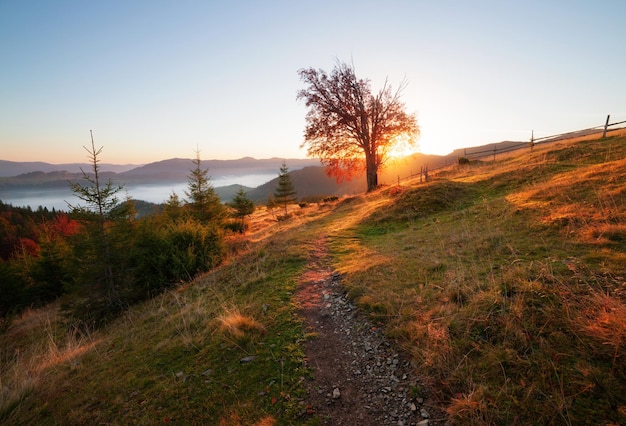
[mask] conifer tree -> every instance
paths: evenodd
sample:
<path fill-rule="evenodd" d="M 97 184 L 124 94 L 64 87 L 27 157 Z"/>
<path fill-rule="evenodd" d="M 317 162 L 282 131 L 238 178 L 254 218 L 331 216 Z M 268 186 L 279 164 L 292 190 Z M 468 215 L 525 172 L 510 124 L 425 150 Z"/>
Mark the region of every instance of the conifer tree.
<path fill-rule="evenodd" d="M 172 192 L 169 198 L 163 207 L 163 213 L 165 217 L 174 221 L 178 220 L 182 215 L 182 202 L 179 196 L 174 192 Z"/>
<path fill-rule="evenodd" d="M 245 217 L 253 213 L 255 209 L 254 202 L 247 197 L 247 193 L 241 187 L 229 205 L 234 209 L 233 216 L 241 220 L 241 232 L 243 233 L 245 230 Z"/>
<path fill-rule="evenodd" d="M 104 283 L 107 293 L 108 304 L 112 306 L 120 303 L 114 275 L 112 250 L 109 235 L 110 230 L 107 226 L 107 222 L 121 219 L 127 216 L 127 212 L 120 203 L 117 195 L 124 187 L 120 185 L 114 185 L 110 179 L 105 184 L 101 182 L 99 156 L 103 148 L 96 149 L 92 131 L 90 131 L 91 139 L 91 148 L 83 147 L 87 152 L 93 172 L 92 176 L 81 169 L 83 179 L 87 183 L 70 182 L 70 187 L 75 196 L 87 204 L 84 206 L 68 204 L 73 214 L 83 218 L 88 223 L 94 224 L 97 230 L 93 234 L 95 245 L 91 247 L 95 252 L 93 256 L 94 263 L 100 265 L 103 275 L 95 280 Z"/>
<path fill-rule="evenodd" d="M 226 214 L 226 210 L 211 183 L 208 174 L 208 169 L 202 169 L 201 164 L 200 153 L 196 149 L 196 157 L 193 161 L 194 168 L 190 172 L 188 176 L 188 191 L 184 192 L 189 198 L 189 202 L 193 215 L 202 222 L 220 222 Z"/>
<path fill-rule="evenodd" d="M 278 185 L 274 192 L 274 199 L 276 204 L 284 207 L 285 215 L 289 214 L 288 213 L 288 204 L 295 202 L 297 200 L 296 195 L 297 193 L 292 182 L 288 169 L 285 162 L 283 162 L 279 172 L 278 181 Z"/>

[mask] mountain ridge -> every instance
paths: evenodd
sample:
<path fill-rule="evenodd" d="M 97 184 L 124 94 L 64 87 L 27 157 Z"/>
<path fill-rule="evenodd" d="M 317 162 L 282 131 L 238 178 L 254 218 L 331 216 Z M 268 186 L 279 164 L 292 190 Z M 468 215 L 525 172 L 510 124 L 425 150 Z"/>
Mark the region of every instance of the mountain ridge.
<path fill-rule="evenodd" d="M 35 172 L 58 172 L 81 173 L 81 168 L 87 172 L 91 170 L 92 165 L 88 163 L 66 163 L 54 164 L 41 161 L 27 162 L 19 162 L 0 159 L 0 177 L 16 177 L 23 174 Z M 277 164 L 276 169 L 280 168 L 280 162 L 285 161 L 293 164 L 305 166 L 317 162 L 319 165 L 319 159 L 304 159 L 275 157 L 263 159 L 256 159 L 252 157 L 244 157 L 234 160 L 202 160 L 202 165 L 210 169 L 227 169 L 257 166 L 266 167 Z M 186 174 L 191 167 L 192 159 L 175 157 L 144 164 L 124 164 L 100 163 L 100 169 L 104 172 L 112 172 L 117 174 L 140 175 L 146 170 L 151 171 L 159 168 L 168 167 L 179 169 L 184 168 Z"/>
<path fill-rule="evenodd" d="M 257 159 L 253 157 L 246 156 L 241 158 L 225 160 L 215 159 L 201 160 L 202 166 L 212 171 L 224 172 L 219 176 L 238 173 L 238 169 L 245 168 L 247 174 L 253 173 L 257 170 L 278 170 L 284 160 L 292 171 L 309 166 L 320 165 L 320 160 L 316 158 L 288 158 L 276 157 Z M 126 176 L 158 175 L 160 174 L 186 178 L 194 159 L 176 157 L 143 164 L 126 164 L 100 163 L 100 170 Z M 0 178 L 16 177 L 25 174 L 35 172 L 57 172 L 82 173 L 81 169 L 90 172 L 92 165 L 88 163 L 63 163 L 57 164 L 40 161 L 19 162 L 0 159 Z M 504 148 L 526 145 L 526 142 L 508 141 L 501 141 L 482 145 L 456 149 L 445 155 L 415 153 L 398 160 L 401 162 L 408 158 L 423 157 L 422 159 L 438 163 L 444 158 L 456 160 L 460 156 L 481 152 L 490 151 L 497 147 L 498 151 Z"/>
<path fill-rule="evenodd" d="M 329 177 L 319 159 L 290 159 L 277 157 L 262 159 L 245 157 L 235 160 L 201 160 L 201 167 L 206 169 L 221 200 L 228 203 L 241 187 L 247 192 L 250 199 L 258 203 L 265 203 L 274 191 L 279 170 L 283 162 L 287 165 L 299 199 L 312 199 L 318 197 L 352 195 L 366 191 L 364 174 L 357 175 L 351 181 L 337 182 L 334 177 Z M 70 163 L 57 165 L 41 162 L 23 162 L 22 173 L 16 176 L 3 176 L 8 173 L 4 166 L 9 163 L 14 166 L 19 163 L 0 160 L 0 193 L 11 198 L 9 194 L 18 192 L 66 188 L 69 181 L 79 181 L 83 177 L 80 167 L 88 173 L 91 169 L 89 164 Z M 496 148 L 498 152 L 504 152 L 528 145 L 527 143 L 505 141 L 476 147 L 460 148 L 445 156 L 419 153 L 415 153 L 399 159 L 391 159 L 379 173 L 379 183 L 385 185 L 394 184 L 411 177 L 419 176 L 426 169 L 430 171 L 456 163 L 460 157 L 467 156 L 473 159 L 480 153 L 489 156 Z M 101 177 L 124 186 L 132 191 L 133 186 L 168 184 L 179 184 L 187 182 L 190 170 L 194 167 L 192 159 L 172 158 L 130 168 L 118 173 L 108 170 L 105 164 L 101 164 Z M 214 183 L 232 178 L 258 175 L 258 184 L 252 185 L 231 184 L 219 185 Z M 74 167 L 74 172 L 58 169 L 67 168 L 68 164 Z M 50 171 L 32 170 L 32 168 L 55 169 Z"/>

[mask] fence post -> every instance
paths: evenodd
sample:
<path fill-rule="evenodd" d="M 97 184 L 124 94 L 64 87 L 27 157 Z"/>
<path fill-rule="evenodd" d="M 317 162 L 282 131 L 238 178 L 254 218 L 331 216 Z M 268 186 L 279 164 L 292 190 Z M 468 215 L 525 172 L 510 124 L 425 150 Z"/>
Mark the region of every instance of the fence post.
<path fill-rule="evenodd" d="M 605 124 L 602 138 L 604 139 L 606 136 L 607 130 L 609 123 L 610 118 L 610 114 L 608 115 L 607 116 L 606 122 Z"/>
<path fill-rule="evenodd" d="M 533 150 L 534 146 L 534 130 L 532 130 L 531 133 L 530 147 L 531 151 Z"/>
<path fill-rule="evenodd" d="M 497 144 L 494 144 L 493 160 L 495 161 L 496 157 L 497 148 Z"/>

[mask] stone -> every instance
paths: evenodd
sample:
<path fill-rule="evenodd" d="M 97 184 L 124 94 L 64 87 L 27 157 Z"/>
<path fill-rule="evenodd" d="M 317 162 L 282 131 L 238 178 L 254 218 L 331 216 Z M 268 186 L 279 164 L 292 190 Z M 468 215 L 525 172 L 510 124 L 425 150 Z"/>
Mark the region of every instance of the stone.
<path fill-rule="evenodd" d="M 248 363 L 252 361 L 257 357 L 253 356 L 248 356 L 241 359 L 240 358 L 240 363 Z"/>
<path fill-rule="evenodd" d="M 335 387 L 333 390 L 332 397 L 333 399 L 337 399 L 341 397 L 341 393 L 339 389 L 340 388 Z"/>

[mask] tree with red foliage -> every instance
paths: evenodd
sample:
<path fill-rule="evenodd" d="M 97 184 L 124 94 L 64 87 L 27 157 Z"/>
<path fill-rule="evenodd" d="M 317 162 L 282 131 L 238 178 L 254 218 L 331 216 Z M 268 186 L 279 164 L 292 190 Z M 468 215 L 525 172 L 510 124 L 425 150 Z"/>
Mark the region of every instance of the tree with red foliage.
<path fill-rule="evenodd" d="M 391 148 L 401 143 L 414 145 L 419 134 L 419 129 L 415 115 L 406 112 L 404 103 L 399 99 L 407 83 L 402 83 L 394 93 L 387 80 L 377 95 L 372 94 L 369 80 L 356 78 L 354 67 L 339 61 L 329 75 L 324 71 L 311 68 L 299 70 L 300 79 L 306 83 L 307 88 L 299 91 L 296 98 L 304 100 L 309 109 L 306 116 L 305 140 L 301 147 L 308 146 L 308 156 L 319 157 L 326 168 L 327 174 L 336 177 L 338 181 L 345 179 L 349 180 L 354 174 L 365 168 L 368 192 L 378 188 L 378 172 L 383 166 Z"/>
<path fill-rule="evenodd" d="M 64 213 L 59 213 L 47 224 L 47 228 L 49 232 L 56 236 L 63 237 L 67 237 L 72 236 L 76 234 L 80 231 L 80 225 L 78 221 L 73 219 L 70 219 L 68 214 Z"/>

